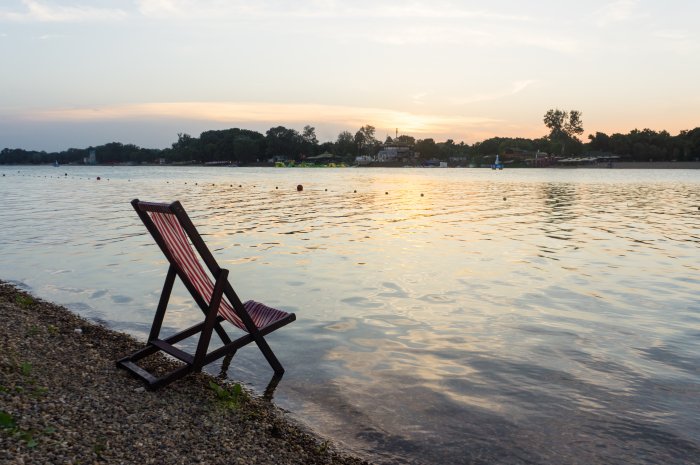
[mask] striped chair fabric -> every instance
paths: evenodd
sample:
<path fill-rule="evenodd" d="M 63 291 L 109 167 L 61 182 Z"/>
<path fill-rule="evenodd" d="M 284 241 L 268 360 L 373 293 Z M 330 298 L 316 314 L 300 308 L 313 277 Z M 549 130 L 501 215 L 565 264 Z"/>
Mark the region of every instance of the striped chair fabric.
<path fill-rule="evenodd" d="M 212 280 L 197 257 L 188 239 L 186 234 L 175 215 L 169 213 L 149 211 L 150 217 L 162 236 L 168 248 L 178 265 L 185 273 L 196 289 L 206 302 L 210 302 L 214 287 Z M 257 328 L 261 329 L 286 317 L 289 313 L 270 307 L 256 301 L 250 300 L 243 304 Z M 230 304 L 224 296 L 218 310 L 219 314 L 234 325 L 247 332 L 247 329 Z"/>

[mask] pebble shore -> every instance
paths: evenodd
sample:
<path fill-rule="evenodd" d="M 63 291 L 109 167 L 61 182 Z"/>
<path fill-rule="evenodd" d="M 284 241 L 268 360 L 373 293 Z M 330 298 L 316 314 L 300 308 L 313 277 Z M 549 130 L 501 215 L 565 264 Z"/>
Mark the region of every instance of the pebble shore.
<path fill-rule="evenodd" d="M 210 386 L 210 382 L 224 383 L 207 374 L 192 374 L 156 392 L 146 391 L 141 382 L 115 367 L 115 360 L 143 345 L 133 338 L 90 322 L 57 305 L 38 299 L 6 283 L 0 282 L 0 451 L 0 463 L 15 464 L 344 464 L 364 464 L 368 463 L 339 451 L 334 445 L 299 425 L 268 401 L 248 394 L 236 407 L 220 399 Z M 162 357 L 153 362 L 166 367 L 171 362 Z"/>

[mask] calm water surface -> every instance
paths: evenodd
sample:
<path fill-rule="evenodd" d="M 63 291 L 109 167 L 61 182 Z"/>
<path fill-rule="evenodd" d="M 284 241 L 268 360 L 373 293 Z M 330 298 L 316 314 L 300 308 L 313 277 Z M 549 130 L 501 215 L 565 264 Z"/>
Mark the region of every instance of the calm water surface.
<path fill-rule="evenodd" d="M 166 271 L 166 263 L 128 203 L 132 199 L 182 202 L 243 299 L 253 298 L 298 314 L 298 321 L 267 338 L 288 371 L 274 393 L 275 401 L 300 420 L 378 463 L 620 464 L 691 464 L 700 460 L 700 172 L 679 170 L 559 170 L 275 169 L 115 167 L 2 167 L 0 171 L 0 276 L 90 318 L 142 338 L 146 336 Z M 227 375 L 263 392 L 272 372 L 254 346 L 236 355 Z M 182 285 L 177 288 L 165 324 L 171 329 L 193 323 L 198 315 Z"/>

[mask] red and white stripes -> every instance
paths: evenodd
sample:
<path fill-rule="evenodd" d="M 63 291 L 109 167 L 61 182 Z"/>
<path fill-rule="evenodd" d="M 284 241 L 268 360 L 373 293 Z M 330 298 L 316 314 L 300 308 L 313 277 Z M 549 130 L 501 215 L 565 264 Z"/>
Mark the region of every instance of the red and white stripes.
<path fill-rule="evenodd" d="M 206 272 L 191 245 L 184 230 L 174 214 L 155 212 L 149 212 L 150 217 L 163 238 L 176 263 L 183 271 L 206 302 L 210 302 L 212 296 L 214 285 L 211 278 Z M 262 328 L 287 316 L 288 313 L 251 300 L 242 304 L 258 329 Z M 236 314 L 231 305 L 224 297 L 218 310 L 219 314 L 236 326 L 247 332 L 246 327 Z"/>

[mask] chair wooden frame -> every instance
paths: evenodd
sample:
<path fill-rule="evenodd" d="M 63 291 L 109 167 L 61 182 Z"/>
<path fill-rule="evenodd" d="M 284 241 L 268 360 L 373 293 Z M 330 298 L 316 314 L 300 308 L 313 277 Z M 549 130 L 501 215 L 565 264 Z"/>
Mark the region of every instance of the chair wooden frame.
<path fill-rule="evenodd" d="M 200 371 L 206 365 L 224 356 L 233 356 L 238 349 L 254 341 L 274 371 L 276 376 L 281 376 L 285 370 L 263 337 L 296 319 L 295 314 L 271 308 L 250 300 L 243 304 L 228 281 L 228 271 L 219 266 L 179 201 L 168 204 L 164 203 L 143 202 L 135 198 L 131 203 L 135 210 L 169 262 L 169 266 L 146 346 L 128 356 L 117 361 L 117 366 L 125 369 L 145 382 L 148 389 L 154 390 L 166 385 L 192 372 Z M 204 321 L 164 339 L 160 339 L 161 328 L 176 276 L 180 279 L 204 314 Z M 185 364 L 159 378 L 140 366 L 136 362 L 161 350 Z M 200 334 L 195 354 L 190 354 L 173 345 L 196 334 Z M 221 325 L 224 319 L 248 333 L 232 341 Z M 216 333 L 225 345 L 209 352 L 212 332 Z M 214 279 L 209 278 L 201 265 L 200 258 Z M 174 240 L 163 225 L 176 232 Z"/>

